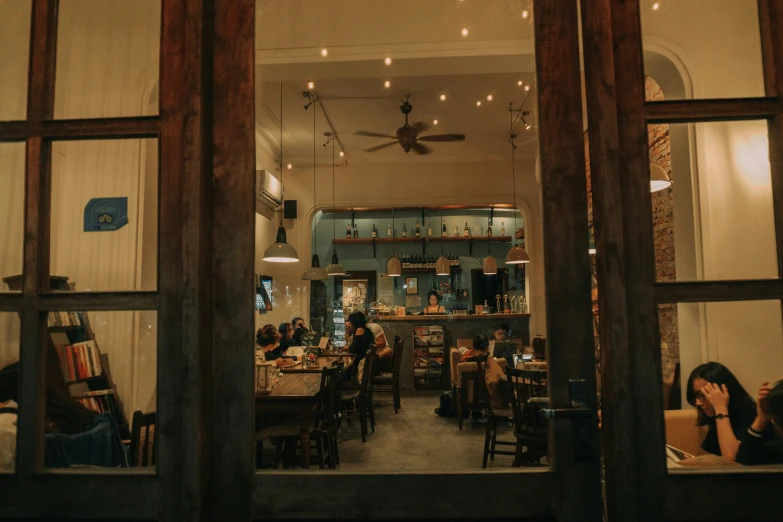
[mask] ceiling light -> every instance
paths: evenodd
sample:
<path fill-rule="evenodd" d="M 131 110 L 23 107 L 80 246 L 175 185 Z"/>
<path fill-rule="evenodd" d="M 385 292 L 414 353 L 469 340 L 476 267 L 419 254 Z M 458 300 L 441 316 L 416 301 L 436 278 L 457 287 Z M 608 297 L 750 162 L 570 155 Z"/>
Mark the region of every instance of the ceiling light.
<path fill-rule="evenodd" d="M 446 96 L 445 94 L 441 94 L 440 97 L 440 101 L 444 101 L 446 100 Z"/>
<path fill-rule="evenodd" d="M 476 102 L 477 107 L 478 106 L 481 106 L 482 102 L 480 100 Z"/>
<path fill-rule="evenodd" d="M 482 271 L 484 275 L 493 275 L 497 274 L 497 261 L 493 256 L 489 255 L 484 259 L 482 267 Z"/>
<path fill-rule="evenodd" d="M 660 7 L 660 2 L 656 2 L 652 4 L 652 9 L 654 10 L 658 10 Z"/>
<path fill-rule="evenodd" d="M 521 80 L 519 80 L 517 84 L 518 86 L 522 86 L 523 85 L 523 81 Z"/>
<path fill-rule="evenodd" d="M 384 83 L 384 87 L 386 88 L 390 88 L 391 84 L 391 82 L 387 80 Z"/>
<path fill-rule="evenodd" d="M 320 53 L 322 57 L 327 57 L 328 55 L 328 49 L 324 48 L 322 48 L 320 52 Z"/>
<path fill-rule="evenodd" d="M 463 28 L 461 31 L 461 35 L 464 37 L 467 37 L 469 33 L 469 30 L 467 28 Z"/>
<path fill-rule="evenodd" d="M 532 126 L 530 125 L 532 124 L 526 123 L 525 124 L 525 128 L 526 130 L 530 130 Z"/>
<path fill-rule="evenodd" d="M 314 82 L 311 81 L 307 83 L 307 85 L 308 89 L 313 90 L 315 86 Z"/>
<path fill-rule="evenodd" d="M 517 135 L 513 133 L 514 121 L 514 113 L 513 104 L 509 108 L 510 127 L 511 159 L 512 182 L 513 192 L 513 197 L 512 201 L 516 203 L 515 158 L 515 153 L 516 145 L 514 141 Z M 520 264 L 530 262 L 530 258 L 524 248 L 516 243 L 508 253 L 505 260 L 505 264 Z M 517 223 L 517 217 L 518 211 L 514 207 L 514 230 L 519 230 Z"/>
<path fill-rule="evenodd" d="M 384 62 L 386 66 L 390 66 L 392 64 L 392 60 L 391 57 L 386 57 L 384 60 Z"/>
<path fill-rule="evenodd" d="M 506 257 L 505 264 L 521 264 L 530 262 L 529 256 L 526 251 L 523 247 L 519 245 L 515 245 L 508 253 Z"/>
<path fill-rule="evenodd" d="M 339 154 L 340 157 L 344 157 L 345 154 L 344 151 L 340 151 Z"/>
<path fill-rule="evenodd" d="M 344 267 L 340 264 L 335 249 L 332 259 L 331 263 L 327 266 L 325 270 L 328 276 L 342 276 L 346 275 Z"/>
<path fill-rule="evenodd" d="M 667 173 L 662 167 L 654 164 L 650 164 L 650 188 L 651 192 L 655 192 L 663 190 L 671 186 L 672 182 Z"/>
<path fill-rule="evenodd" d="M 433 125 L 438 125 L 438 120 L 436 119 L 434 120 L 433 121 Z"/>
<path fill-rule="evenodd" d="M 287 164 L 287 169 L 290 169 L 288 170 L 292 169 L 292 164 L 288 163 L 290 164 Z"/>
<path fill-rule="evenodd" d="M 302 280 L 307 280 L 311 281 L 318 280 L 328 280 L 328 275 L 324 269 L 320 265 L 320 260 L 317 251 L 317 245 L 316 241 L 318 228 L 317 227 L 318 223 L 315 222 L 312 236 L 313 252 L 311 266 L 302 274 Z M 317 202 L 316 169 L 316 115 L 317 111 L 313 110 L 313 200 Z"/>
<path fill-rule="evenodd" d="M 387 263 L 387 277 L 401 277 L 401 262 L 395 257 L 391 257 Z"/>
<path fill-rule="evenodd" d="M 449 261 L 445 256 L 441 255 L 437 260 L 435 269 L 436 275 L 441 276 L 446 276 L 450 275 L 450 265 Z"/>
<path fill-rule="evenodd" d="M 527 19 L 529 16 L 529 11 L 525 10 L 522 13 L 522 17 L 523 19 Z"/>
<path fill-rule="evenodd" d="M 492 101 L 493 99 L 493 95 L 489 94 L 491 95 L 487 95 L 487 101 Z"/>
<path fill-rule="evenodd" d="M 530 91 L 530 87 L 531 89 L 530 85 L 525 85 L 524 90 L 526 91 Z"/>
<path fill-rule="evenodd" d="M 284 226 L 280 226 L 278 229 L 275 243 L 270 246 L 265 250 L 263 258 L 264 261 L 279 263 L 291 263 L 299 261 L 298 254 L 294 248 L 286 243 L 286 234 Z"/>

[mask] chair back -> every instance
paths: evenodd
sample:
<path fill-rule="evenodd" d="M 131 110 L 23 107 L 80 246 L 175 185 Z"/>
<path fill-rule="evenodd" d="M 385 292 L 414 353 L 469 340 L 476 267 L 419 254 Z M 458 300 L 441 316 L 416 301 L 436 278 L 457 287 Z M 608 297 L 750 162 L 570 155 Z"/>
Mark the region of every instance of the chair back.
<path fill-rule="evenodd" d="M 138 467 L 154 466 L 156 461 L 156 439 L 155 435 L 156 417 L 156 412 L 142 413 L 139 409 L 133 413 L 131 437 L 129 466 Z"/>
<path fill-rule="evenodd" d="M 372 345 L 370 349 L 368 349 L 363 360 L 364 361 L 360 385 L 360 389 L 363 394 L 372 389 L 374 374 L 374 367 L 377 350 L 376 346 Z"/>
<path fill-rule="evenodd" d="M 336 394 L 337 381 L 340 377 L 341 370 L 338 365 L 333 367 L 323 367 L 321 374 L 321 379 L 320 390 L 316 404 L 316 413 L 313 428 L 319 430 L 329 429 L 333 427 L 336 420 L 336 413 L 339 403 Z"/>
<path fill-rule="evenodd" d="M 394 377 L 399 377 L 401 366 L 401 362 L 404 349 L 404 341 L 399 334 L 395 335 L 393 350 L 393 356 L 392 373 Z"/>
<path fill-rule="evenodd" d="M 507 366 L 506 371 L 509 386 L 516 430 L 531 436 L 546 436 L 546 422 L 539 414 L 537 410 L 528 405 L 528 399 L 547 396 L 547 371 L 531 370 L 520 370 Z"/>
<path fill-rule="evenodd" d="M 486 376 L 488 355 L 482 355 L 475 358 L 476 366 L 477 364 L 476 381 L 474 392 L 480 399 L 487 409 L 489 414 L 492 412 L 492 408 L 488 389 L 486 385 Z"/>

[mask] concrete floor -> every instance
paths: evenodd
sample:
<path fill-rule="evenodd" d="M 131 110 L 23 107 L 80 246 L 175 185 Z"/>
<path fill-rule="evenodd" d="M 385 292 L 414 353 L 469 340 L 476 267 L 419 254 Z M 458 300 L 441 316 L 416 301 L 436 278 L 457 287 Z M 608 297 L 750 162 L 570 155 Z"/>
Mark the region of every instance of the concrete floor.
<path fill-rule="evenodd" d="M 463 430 L 459 432 L 457 418 L 443 418 L 436 415 L 433 410 L 439 406 L 440 391 L 422 391 L 418 392 L 403 392 L 400 412 L 394 414 L 391 393 L 375 393 L 376 431 L 369 433 L 366 444 L 361 441 L 358 418 L 343 423 L 339 434 L 340 470 L 347 471 L 436 471 L 481 470 L 483 447 L 486 425 L 469 419 L 463 420 Z M 494 462 L 490 461 L 488 468 L 510 468 L 514 457 L 498 455 Z M 513 441 L 514 437 L 509 426 L 500 426 L 497 440 Z M 272 462 L 273 447 L 264 450 L 264 462 Z M 503 449 L 513 450 L 513 445 Z"/>

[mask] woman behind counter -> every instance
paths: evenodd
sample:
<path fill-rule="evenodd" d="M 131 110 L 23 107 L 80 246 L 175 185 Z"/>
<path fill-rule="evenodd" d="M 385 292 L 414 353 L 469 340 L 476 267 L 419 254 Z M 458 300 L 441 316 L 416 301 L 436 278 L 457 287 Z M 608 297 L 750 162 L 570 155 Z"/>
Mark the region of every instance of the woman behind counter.
<path fill-rule="evenodd" d="M 431 290 L 428 294 L 428 306 L 424 308 L 424 314 L 441 314 L 445 313 L 445 307 L 439 304 L 440 297 L 436 290 Z"/>

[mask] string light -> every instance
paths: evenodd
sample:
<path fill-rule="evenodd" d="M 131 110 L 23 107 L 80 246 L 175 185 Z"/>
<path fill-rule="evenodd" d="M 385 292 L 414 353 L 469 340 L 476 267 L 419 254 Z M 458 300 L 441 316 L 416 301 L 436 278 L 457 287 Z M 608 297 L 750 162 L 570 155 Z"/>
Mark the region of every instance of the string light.
<path fill-rule="evenodd" d="M 518 86 L 523 86 L 523 81 L 521 80 L 520 79 L 517 83 Z"/>
<path fill-rule="evenodd" d="M 386 57 L 384 60 L 384 62 L 386 66 L 390 66 L 392 64 L 392 60 L 391 57 Z"/>
<path fill-rule="evenodd" d="M 433 125 L 438 125 L 438 120 L 436 119 L 434 120 L 433 121 Z"/>
<path fill-rule="evenodd" d="M 387 80 L 384 83 L 384 87 L 386 88 L 390 88 L 391 84 L 391 82 Z"/>
<path fill-rule="evenodd" d="M 293 165 L 289 163 L 288 165 L 287 163 L 287 169 L 291 170 L 293 166 L 291 166 Z"/>
<path fill-rule="evenodd" d="M 440 97 L 440 101 L 445 101 L 446 99 L 446 94 L 441 94 Z"/>
<path fill-rule="evenodd" d="M 467 37 L 469 33 L 469 30 L 467 28 L 463 28 L 461 31 L 461 35 L 464 37 Z"/>
<path fill-rule="evenodd" d="M 322 57 L 327 57 L 328 55 L 328 49 L 324 48 L 322 48 L 320 52 L 320 53 Z"/>
<path fill-rule="evenodd" d="M 491 102 L 492 100 L 493 102 L 493 95 L 489 94 L 490 95 L 487 95 L 486 99 Z"/>
<path fill-rule="evenodd" d="M 339 154 L 340 157 L 344 157 L 345 155 L 344 151 L 340 151 Z"/>
<path fill-rule="evenodd" d="M 529 16 L 529 11 L 525 10 L 522 13 L 522 17 L 523 19 L 527 19 Z"/>
<path fill-rule="evenodd" d="M 314 82 L 311 81 L 307 83 L 307 85 L 308 89 L 313 90 L 315 86 Z"/>
<path fill-rule="evenodd" d="M 660 2 L 654 2 L 652 5 L 652 9 L 654 10 L 658 10 L 660 7 Z"/>
<path fill-rule="evenodd" d="M 476 102 L 477 107 L 478 106 L 481 106 L 482 104 L 482 103 L 480 100 Z"/>
<path fill-rule="evenodd" d="M 529 85 L 525 85 L 524 90 L 526 91 L 530 91 L 530 87 Z"/>

